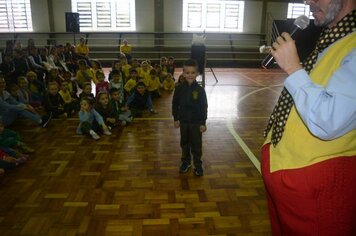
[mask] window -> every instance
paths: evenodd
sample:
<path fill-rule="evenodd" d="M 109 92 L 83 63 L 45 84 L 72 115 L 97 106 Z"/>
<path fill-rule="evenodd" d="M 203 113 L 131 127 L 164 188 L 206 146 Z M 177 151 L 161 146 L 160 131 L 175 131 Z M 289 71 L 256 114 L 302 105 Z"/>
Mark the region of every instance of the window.
<path fill-rule="evenodd" d="M 307 5 L 300 3 L 289 3 L 288 5 L 288 9 L 287 18 L 292 19 L 290 18 L 294 19 L 300 16 L 301 15 L 305 15 L 309 17 L 311 19 L 313 19 L 312 15 L 309 8 L 309 5 Z"/>
<path fill-rule="evenodd" d="M 72 12 L 79 12 L 80 31 L 132 31 L 136 30 L 135 13 L 135 0 L 72 0 Z"/>
<path fill-rule="evenodd" d="M 33 31 L 31 11 L 30 0 L 0 0 L 0 32 L 31 32 Z"/>
<path fill-rule="evenodd" d="M 226 32 L 243 32 L 244 5 L 244 1 L 228 0 L 183 0 L 183 31 L 203 31 Z"/>

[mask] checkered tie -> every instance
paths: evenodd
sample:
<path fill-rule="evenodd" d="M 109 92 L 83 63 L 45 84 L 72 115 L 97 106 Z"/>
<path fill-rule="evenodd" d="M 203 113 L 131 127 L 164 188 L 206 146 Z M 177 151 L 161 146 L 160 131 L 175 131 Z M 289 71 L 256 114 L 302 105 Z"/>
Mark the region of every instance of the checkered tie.
<path fill-rule="evenodd" d="M 356 10 L 354 10 L 340 20 L 337 25 L 331 28 L 324 28 L 320 36 L 315 48 L 308 57 L 303 63 L 303 68 L 309 73 L 313 68 L 317 60 L 319 53 L 336 41 L 344 37 L 348 34 L 356 31 Z M 271 141 L 274 147 L 275 147 L 282 137 L 285 125 L 288 118 L 290 112 L 294 103 L 293 99 L 285 87 L 284 87 L 278 100 L 277 104 L 274 108 L 264 133 L 265 138 L 273 126 Z"/>

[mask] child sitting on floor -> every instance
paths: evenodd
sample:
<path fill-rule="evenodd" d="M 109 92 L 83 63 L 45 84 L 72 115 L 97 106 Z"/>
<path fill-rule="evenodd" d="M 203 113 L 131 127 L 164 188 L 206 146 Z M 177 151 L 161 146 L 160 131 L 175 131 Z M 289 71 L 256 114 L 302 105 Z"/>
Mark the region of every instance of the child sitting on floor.
<path fill-rule="evenodd" d="M 133 92 L 136 85 L 136 84 L 142 79 L 138 77 L 138 73 L 137 73 L 136 69 L 131 69 L 130 72 L 130 76 L 127 82 L 125 83 L 124 88 L 125 91 L 127 95 L 129 95 Z"/>
<path fill-rule="evenodd" d="M 172 74 L 168 73 L 166 78 L 164 79 L 163 84 L 163 89 L 166 91 L 173 91 L 175 87 L 175 82 L 173 77 Z"/>
<path fill-rule="evenodd" d="M 93 101 L 90 99 L 85 97 L 80 101 L 81 108 L 79 112 L 79 120 L 80 122 L 77 128 L 77 133 L 80 134 L 85 134 L 89 135 L 95 140 L 101 139 L 99 138 L 101 137 L 97 134 L 102 132 L 106 135 L 111 135 L 111 133 L 105 123 L 102 116 L 93 108 Z"/>
<path fill-rule="evenodd" d="M 161 84 L 159 77 L 158 77 L 156 72 L 154 69 L 150 71 L 150 76 L 148 86 L 146 83 L 147 89 L 150 92 L 151 98 L 159 98 L 161 95 L 160 90 L 162 85 Z"/>
<path fill-rule="evenodd" d="M 66 71 L 64 72 L 63 73 L 63 81 L 69 82 L 68 83 L 68 89 L 71 95 L 71 97 L 76 99 L 78 98 L 77 93 L 78 93 L 77 84 L 72 80 L 72 76 L 71 72 L 67 71 Z"/>
<path fill-rule="evenodd" d="M 54 118 L 57 118 L 65 113 L 64 106 L 64 102 L 62 98 L 59 93 L 59 90 L 57 82 L 49 82 L 48 87 L 48 92 L 45 96 L 44 99 L 43 104 L 47 113 L 48 114 L 52 114 L 53 119 Z"/>
<path fill-rule="evenodd" d="M 95 106 L 95 110 L 103 117 L 105 123 L 110 129 L 114 127 L 118 124 L 118 116 L 114 111 L 110 105 L 109 102 L 109 94 L 106 92 L 99 92 L 96 98 L 97 102 Z"/>
<path fill-rule="evenodd" d="M 123 92 L 119 90 L 116 88 L 111 88 L 110 91 L 111 100 L 110 101 L 110 105 L 114 111 L 120 121 L 122 126 L 126 125 L 126 123 L 130 123 L 132 120 L 132 118 L 131 111 L 127 109 L 126 105 L 125 105 L 123 96 Z"/>
<path fill-rule="evenodd" d="M 20 142 L 20 138 L 18 134 L 14 131 L 5 128 L 0 118 L 0 176 L 4 173 L 6 169 L 11 169 L 22 163 L 26 162 L 27 160 L 27 156 L 11 148 L 14 147 L 24 150 L 28 153 L 31 153 L 35 151 L 24 144 L 25 143 Z"/>
<path fill-rule="evenodd" d="M 76 74 L 76 79 L 78 86 L 82 89 L 85 82 L 89 82 L 93 81 L 94 77 L 93 71 L 89 68 L 85 60 L 79 60 L 78 63 L 79 68 Z"/>
<path fill-rule="evenodd" d="M 32 97 L 33 101 L 41 103 L 45 93 L 45 87 L 44 83 L 40 80 L 38 78 L 36 73 L 32 71 L 29 71 L 26 75 L 26 77 L 28 81 L 28 87 L 32 95 Z"/>
<path fill-rule="evenodd" d="M 67 81 L 62 81 L 61 83 L 61 87 L 59 93 L 64 102 L 64 107 L 65 115 L 70 117 L 71 115 L 79 110 L 79 101 L 71 96 L 71 94 L 69 90 L 69 86 Z"/>
<path fill-rule="evenodd" d="M 83 85 L 83 89 L 79 96 L 79 99 L 82 100 L 84 98 L 88 98 L 92 100 L 94 100 L 94 94 L 92 93 L 92 89 L 91 82 L 85 82 Z"/>
<path fill-rule="evenodd" d="M 10 148 L 15 149 L 19 152 L 26 154 L 34 153 L 35 150 L 29 147 L 24 143 L 21 140 L 20 135 L 16 132 L 12 130 L 5 128 L 1 120 L 0 121 L 0 148 L 1 148 L 5 151 L 6 148 Z"/>
<path fill-rule="evenodd" d="M 107 81 L 105 81 L 105 76 L 103 72 L 99 70 L 97 71 L 96 72 L 96 84 L 95 82 L 96 88 L 96 97 L 99 93 L 100 92 L 109 92 L 109 82 Z"/>
<path fill-rule="evenodd" d="M 22 76 L 19 76 L 17 79 L 17 83 L 19 90 L 18 88 L 17 94 L 19 101 L 20 102 L 26 104 L 30 104 L 31 96 L 31 94 L 28 88 L 28 83 L 26 77 Z M 31 104 L 32 106 L 34 105 L 32 104 Z"/>
<path fill-rule="evenodd" d="M 148 109 L 151 114 L 155 114 L 156 112 L 154 111 L 152 102 L 151 97 L 149 93 L 146 89 L 146 87 L 144 83 L 143 82 L 139 82 L 136 87 L 134 91 L 128 98 L 127 103 L 126 101 L 126 106 L 131 110 L 133 117 L 142 117 L 144 109 Z"/>
<path fill-rule="evenodd" d="M 124 83 L 123 79 L 121 75 L 122 75 L 120 71 L 114 70 L 113 72 L 112 70 L 111 76 L 112 74 L 112 78 L 110 82 L 109 86 L 110 90 L 112 88 L 117 88 L 119 90 L 123 91 L 124 89 Z"/>

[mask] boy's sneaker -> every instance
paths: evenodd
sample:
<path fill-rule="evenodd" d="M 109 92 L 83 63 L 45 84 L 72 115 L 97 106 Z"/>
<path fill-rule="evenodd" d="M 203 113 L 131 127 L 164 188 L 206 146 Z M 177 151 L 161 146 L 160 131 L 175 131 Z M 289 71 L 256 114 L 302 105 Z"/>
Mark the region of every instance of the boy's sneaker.
<path fill-rule="evenodd" d="M 184 161 L 184 162 L 181 163 L 179 170 L 180 173 L 185 173 L 190 169 L 191 165 L 190 163 Z"/>
<path fill-rule="evenodd" d="M 157 112 L 155 110 L 151 109 L 150 112 L 152 114 L 157 114 Z"/>
<path fill-rule="evenodd" d="M 203 176 L 203 168 L 200 166 L 196 166 L 194 170 L 194 174 L 197 176 Z"/>
<path fill-rule="evenodd" d="M 91 137 L 95 140 L 101 139 L 100 138 L 100 137 L 97 133 L 92 130 L 90 132 Z"/>
<path fill-rule="evenodd" d="M 52 111 L 49 115 L 45 116 L 43 116 L 41 120 L 42 120 L 40 125 L 44 128 L 46 127 L 52 118 Z"/>
<path fill-rule="evenodd" d="M 121 122 L 121 126 L 125 126 L 127 124 L 125 120 L 122 120 Z"/>

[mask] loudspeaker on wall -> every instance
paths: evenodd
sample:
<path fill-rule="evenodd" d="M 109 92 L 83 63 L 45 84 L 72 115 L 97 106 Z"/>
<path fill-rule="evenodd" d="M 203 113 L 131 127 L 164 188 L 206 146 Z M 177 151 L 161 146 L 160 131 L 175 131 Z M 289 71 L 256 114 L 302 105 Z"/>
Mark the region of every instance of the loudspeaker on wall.
<path fill-rule="evenodd" d="M 71 12 L 67 12 L 65 13 L 66 27 L 66 32 L 73 32 L 77 33 L 80 32 L 79 21 L 79 13 Z"/>

